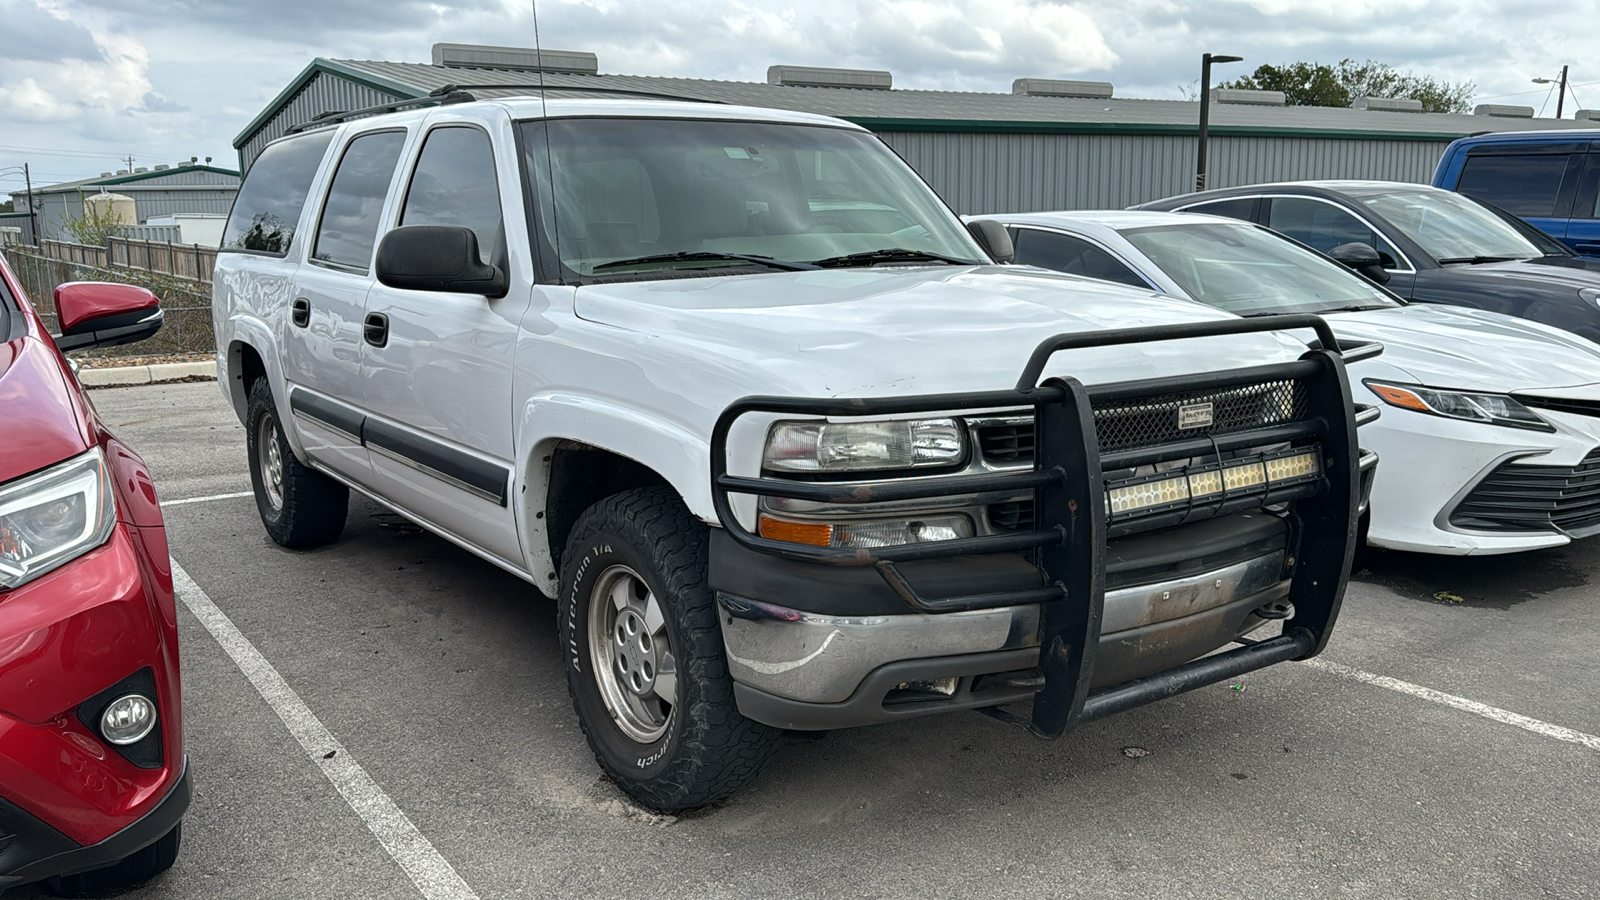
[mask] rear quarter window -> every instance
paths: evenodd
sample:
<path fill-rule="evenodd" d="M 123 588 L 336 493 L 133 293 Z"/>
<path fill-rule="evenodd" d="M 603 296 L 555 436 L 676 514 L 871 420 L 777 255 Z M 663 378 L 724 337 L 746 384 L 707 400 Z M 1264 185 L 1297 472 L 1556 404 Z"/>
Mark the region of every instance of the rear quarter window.
<path fill-rule="evenodd" d="M 1468 156 L 1456 189 L 1461 193 L 1490 203 L 1518 216 L 1550 217 L 1554 215 L 1563 179 L 1568 167 L 1569 157 L 1567 153 L 1554 154 L 1500 155 Z"/>
<path fill-rule="evenodd" d="M 332 129 L 272 144 L 263 151 L 247 173 L 228 219 L 220 249 L 224 251 L 248 252 L 282 257 L 287 254 L 314 178 L 333 135 Z"/>

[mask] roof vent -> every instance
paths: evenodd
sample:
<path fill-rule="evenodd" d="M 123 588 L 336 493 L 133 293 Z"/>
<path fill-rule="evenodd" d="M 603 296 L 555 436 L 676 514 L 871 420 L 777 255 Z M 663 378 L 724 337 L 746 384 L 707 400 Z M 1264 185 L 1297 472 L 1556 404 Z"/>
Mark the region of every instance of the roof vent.
<path fill-rule="evenodd" d="M 1267 91 L 1232 89 L 1215 89 L 1210 93 L 1215 103 L 1230 104 L 1272 106 L 1286 106 L 1286 96 L 1282 91 Z"/>
<path fill-rule="evenodd" d="M 889 71 L 776 65 L 768 67 L 767 83 L 788 86 L 848 88 L 880 90 L 890 90 L 892 86 L 892 75 Z"/>
<path fill-rule="evenodd" d="M 144 174 L 149 172 L 148 167 L 138 167 L 134 169 L 134 174 Z"/>
<path fill-rule="evenodd" d="M 1487 104 L 1480 104 L 1473 110 L 1473 115 L 1512 118 L 1532 118 L 1535 110 L 1530 106 L 1522 106 Z"/>
<path fill-rule="evenodd" d="M 1352 109 L 1375 111 L 1418 113 L 1423 112 L 1422 100 L 1372 97 L 1358 97 L 1352 103 Z"/>
<path fill-rule="evenodd" d="M 1110 99 L 1113 95 L 1113 83 L 1102 82 L 1029 78 L 1018 78 L 1013 83 L 1013 95 L 1098 99 Z"/>
<path fill-rule="evenodd" d="M 436 66 L 556 73 L 598 75 L 597 55 L 588 52 L 535 49 L 448 43 L 435 43 L 432 48 L 432 63 Z"/>
<path fill-rule="evenodd" d="M 166 164 L 158 164 L 153 167 L 153 171 L 159 172 L 168 170 L 170 167 Z"/>
<path fill-rule="evenodd" d="M 1584 120 L 1593 121 L 1600 120 L 1600 110 L 1580 109 L 1575 112 L 1574 117 L 1575 120 Z"/>
<path fill-rule="evenodd" d="M 127 169 L 119 169 L 116 173 L 117 176 L 126 176 L 130 174 Z"/>
<path fill-rule="evenodd" d="M 99 178 L 107 178 L 112 177 L 113 173 L 109 172 L 101 172 Z"/>

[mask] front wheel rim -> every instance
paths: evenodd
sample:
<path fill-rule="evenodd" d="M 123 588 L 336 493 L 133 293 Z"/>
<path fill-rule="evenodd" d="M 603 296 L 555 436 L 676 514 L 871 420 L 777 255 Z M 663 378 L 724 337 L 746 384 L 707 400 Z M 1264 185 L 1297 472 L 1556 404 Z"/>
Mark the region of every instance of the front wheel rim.
<path fill-rule="evenodd" d="M 272 416 L 265 415 L 260 418 L 257 430 L 257 454 L 263 492 L 270 507 L 275 512 L 283 508 L 283 500 L 284 465 L 281 446 L 277 436 L 277 430 Z"/>
<path fill-rule="evenodd" d="M 654 743 L 668 731 L 676 701 L 677 680 L 675 659 L 662 605 L 641 577 L 629 567 L 618 565 L 605 570 L 596 580 L 589 599 L 588 634 L 591 666 L 609 715 L 627 737 L 640 744 Z"/>

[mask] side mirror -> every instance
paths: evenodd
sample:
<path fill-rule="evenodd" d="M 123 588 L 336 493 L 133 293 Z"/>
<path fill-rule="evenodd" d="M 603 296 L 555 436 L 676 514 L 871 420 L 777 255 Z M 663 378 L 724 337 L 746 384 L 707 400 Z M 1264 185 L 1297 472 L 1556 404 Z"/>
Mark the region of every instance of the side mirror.
<path fill-rule="evenodd" d="M 966 223 L 967 229 L 995 262 L 1005 264 L 1013 262 L 1015 255 L 1014 244 L 1004 226 L 992 220 L 977 220 Z"/>
<path fill-rule="evenodd" d="M 163 325 L 163 314 L 157 296 L 145 288 L 130 285 L 100 282 L 73 282 L 57 286 L 53 295 L 61 334 L 54 339 L 57 346 L 62 351 L 114 346 L 143 340 L 155 334 Z"/>
<path fill-rule="evenodd" d="M 395 228 L 384 236 L 378 247 L 375 269 L 378 281 L 389 287 L 411 290 L 482 294 L 493 299 L 505 296 L 509 288 L 509 281 L 505 271 L 496 266 L 481 262 L 477 236 L 469 227 L 412 225 Z"/>
<path fill-rule="evenodd" d="M 1350 242 L 1336 246 L 1329 251 L 1329 256 L 1379 285 L 1386 284 L 1390 279 L 1390 275 L 1383 266 L 1380 255 L 1374 248 L 1364 242 Z"/>

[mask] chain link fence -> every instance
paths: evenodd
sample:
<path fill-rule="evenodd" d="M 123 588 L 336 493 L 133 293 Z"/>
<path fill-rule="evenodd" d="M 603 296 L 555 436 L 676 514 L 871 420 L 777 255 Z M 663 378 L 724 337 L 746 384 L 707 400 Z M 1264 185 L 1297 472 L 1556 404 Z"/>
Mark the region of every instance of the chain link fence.
<path fill-rule="evenodd" d="M 54 334 L 58 329 L 53 294 L 58 285 L 75 281 L 107 281 L 144 287 L 157 295 L 164 314 L 164 326 L 155 336 L 141 342 L 85 352 L 84 357 L 207 354 L 214 352 L 215 342 L 212 322 L 211 287 L 208 282 L 128 268 L 111 268 L 85 263 L 50 258 L 35 248 L 9 245 L 2 251 L 48 329 Z"/>

